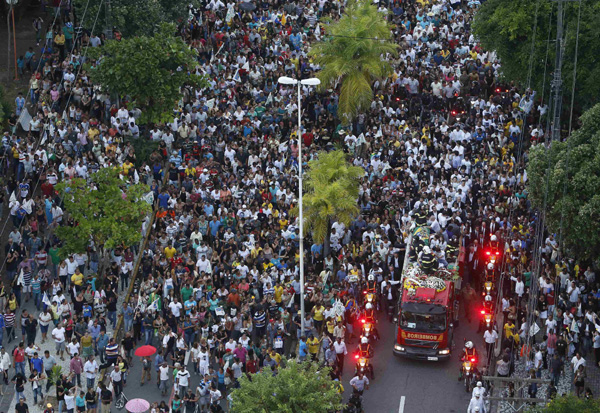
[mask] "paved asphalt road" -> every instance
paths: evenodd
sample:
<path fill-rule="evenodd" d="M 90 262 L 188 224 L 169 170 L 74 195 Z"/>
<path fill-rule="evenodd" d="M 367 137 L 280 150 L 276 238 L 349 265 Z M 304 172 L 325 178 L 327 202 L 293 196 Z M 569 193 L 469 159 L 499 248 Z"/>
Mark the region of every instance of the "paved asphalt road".
<path fill-rule="evenodd" d="M 375 355 L 373 361 L 375 379 L 371 383 L 370 389 L 364 393 L 363 406 L 366 413 L 402 413 L 400 401 L 404 400 L 404 413 L 431 413 L 466 412 L 471 396 L 465 392 L 463 383 L 457 380 L 460 366 L 460 356 L 464 337 L 475 342 L 478 349 L 482 349 L 482 335 L 476 333 L 477 327 L 474 321 L 469 325 L 462 317 L 455 334 L 455 346 L 454 353 L 449 361 L 439 362 L 429 362 L 395 357 L 392 352 L 396 334 L 394 326 L 386 320 L 381 320 L 379 328 L 381 339 L 375 346 Z M 346 367 L 344 378 L 344 385 L 346 389 L 346 401 L 352 391 L 347 383 L 352 377 L 353 369 Z"/>
<path fill-rule="evenodd" d="M 402 397 L 404 397 L 404 413 L 430 413 L 465 412 L 471 397 L 464 390 L 464 385 L 457 380 L 460 362 L 459 357 L 464 337 L 475 342 L 478 349 L 482 349 L 482 335 L 476 333 L 477 326 L 474 321 L 469 325 L 462 318 L 455 334 L 455 353 L 448 362 L 427 362 L 395 357 L 392 352 L 395 335 L 394 326 L 385 319 L 380 321 L 381 340 L 375 345 L 375 354 L 373 362 L 375 369 L 375 377 L 369 390 L 365 392 L 363 405 L 366 413 L 386 413 L 399 412 Z M 151 402 L 164 400 L 168 402 L 168 398 L 161 398 L 155 383 L 156 375 L 152 371 L 152 383 L 140 386 L 141 370 L 139 360 L 136 356 L 124 391 L 128 398 L 143 398 Z M 351 387 L 348 383 L 355 371 L 352 356 L 356 348 L 356 343 L 349 346 L 349 353 L 345 362 L 343 382 L 346 392 L 344 400 L 348 400 L 351 393 Z M 199 380 L 198 376 L 192 376 L 191 387 L 194 389 Z"/>

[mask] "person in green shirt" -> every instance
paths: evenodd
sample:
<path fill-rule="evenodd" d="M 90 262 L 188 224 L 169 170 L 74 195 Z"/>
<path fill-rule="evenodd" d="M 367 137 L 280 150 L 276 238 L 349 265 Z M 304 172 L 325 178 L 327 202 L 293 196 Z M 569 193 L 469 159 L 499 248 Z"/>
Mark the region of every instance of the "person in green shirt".
<path fill-rule="evenodd" d="M 53 278 L 57 278 L 57 268 L 61 261 L 59 254 L 60 250 L 55 244 L 54 246 L 52 246 L 48 252 L 52 266 L 52 270 Z"/>
<path fill-rule="evenodd" d="M 62 31 L 65 37 L 65 43 L 66 49 L 69 53 L 72 49 L 73 47 L 73 39 L 74 31 L 73 24 L 70 22 L 66 22 L 62 29 Z"/>
<path fill-rule="evenodd" d="M 193 295 L 193 289 L 190 285 L 189 283 L 186 283 L 184 287 L 181 290 L 182 301 L 185 302 Z"/>

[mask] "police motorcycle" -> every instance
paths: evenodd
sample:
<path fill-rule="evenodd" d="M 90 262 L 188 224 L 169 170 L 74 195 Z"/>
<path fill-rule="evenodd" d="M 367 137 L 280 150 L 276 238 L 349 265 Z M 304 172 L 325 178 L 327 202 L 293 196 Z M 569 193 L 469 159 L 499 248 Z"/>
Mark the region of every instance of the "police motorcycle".
<path fill-rule="evenodd" d="M 370 360 L 373 356 L 373 348 L 369 342 L 369 339 L 366 337 L 362 337 L 355 356 L 356 363 L 355 370 L 355 375 L 362 373 L 373 381 L 374 377 L 374 372 L 372 364 L 371 365 Z"/>
<path fill-rule="evenodd" d="M 461 366 L 459 375 L 458 379 L 459 381 L 464 379 L 465 389 L 466 392 L 471 392 L 473 385 L 473 379 L 476 374 L 477 370 L 478 355 L 473 343 L 470 341 L 465 341 L 463 352 L 461 359 Z"/>

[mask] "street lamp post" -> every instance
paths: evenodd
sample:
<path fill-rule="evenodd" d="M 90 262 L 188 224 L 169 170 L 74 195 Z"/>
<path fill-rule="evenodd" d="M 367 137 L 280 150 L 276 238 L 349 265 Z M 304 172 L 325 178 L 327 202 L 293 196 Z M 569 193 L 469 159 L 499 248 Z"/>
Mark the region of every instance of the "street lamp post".
<path fill-rule="evenodd" d="M 297 85 L 298 89 L 298 131 L 297 135 L 298 141 L 298 163 L 299 167 L 298 171 L 299 179 L 299 201 L 298 205 L 299 211 L 298 217 L 299 221 L 299 255 L 300 277 L 300 300 L 301 322 L 301 328 L 302 334 L 304 334 L 305 324 L 305 302 L 304 304 L 305 294 L 304 265 L 303 227 L 303 178 L 302 161 L 301 112 L 301 85 L 316 86 L 322 82 L 317 78 L 311 78 L 299 80 L 284 76 L 278 79 L 278 83 L 285 85 Z"/>

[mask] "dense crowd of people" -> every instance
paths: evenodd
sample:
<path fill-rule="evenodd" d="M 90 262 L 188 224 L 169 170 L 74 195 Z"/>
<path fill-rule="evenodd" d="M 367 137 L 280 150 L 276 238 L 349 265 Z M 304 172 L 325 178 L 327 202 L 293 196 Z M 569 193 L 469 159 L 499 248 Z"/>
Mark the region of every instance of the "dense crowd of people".
<path fill-rule="evenodd" d="M 537 373 L 547 366 L 557 378 L 562 370 L 554 360 L 571 361 L 577 375 L 581 356 L 600 352 L 597 318 L 599 292 L 593 270 L 557 258 L 558 244 L 551 234 L 545 242 L 542 273 L 532 281 L 535 216 L 527 199 L 525 164 L 529 147 L 542 141 L 546 133 L 539 124 L 545 108 L 534 104 L 535 92 L 497 83 L 500 66 L 493 53 L 482 50 L 469 28 L 479 1 L 378 1 L 379 11 L 387 13 L 399 51 L 391 78 L 376 83 L 373 104 L 350 125 L 339 124 L 337 90 L 321 93 L 309 87 L 303 89 L 304 130 L 297 131 L 295 89 L 277 84 L 278 76 L 315 77 L 319 69 L 308 56 L 309 47 L 323 37 L 323 19 L 344 13 L 340 1 L 271 1 L 248 4 L 210 0 L 197 9 L 190 7 L 189 18 L 178 26 L 178 33 L 198 54 L 199 69 L 209 77 L 210 87 L 200 90 L 184 86 L 174 122 L 148 127 L 136 123 L 141 111 L 127 103 L 119 105 L 93 85 L 83 69 L 86 47 L 102 47 L 106 38 L 85 32 L 75 35 L 68 13 L 60 13 L 45 28 L 40 18 L 33 22 L 42 49 L 32 47 L 20 60 L 23 73 L 31 76 L 29 91 L 16 97 L 16 110 L 3 137 L 2 171 L 6 190 L 0 196 L 1 205 L 10 211 L 0 326 L 3 334 L 0 366 L 6 384 L 14 361 L 17 400 L 23 397 L 24 386 L 32 386 L 36 405 L 57 358 L 69 357 L 68 374 L 56 381 L 59 409 L 108 410 L 126 381 L 134 347 L 149 343 L 159 348 L 155 358 L 143 358 L 142 384 L 155 380 L 164 397 L 175 387 L 174 398 L 151 407 L 156 411 L 178 410 L 198 402 L 201 409 L 217 407 L 243 375 L 254 375 L 267 366 L 276 371 L 289 358 L 318 360 L 332 367 L 332 376 L 341 382 L 345 355 L 351 350 L 358 307 L 350 304 L 368 275 L 374 275 L 382 301 L 398 299 L 392 282 L 400 279 L 408 230 L 414 221 L 429 226 L 432 262 L 445 267 L 448 246 L 465 248 L 465 311 L 479 304 L 485 249 L 494 240 L 500 247 L 505 280 L 501 303 L 505 321 L 498 375 L 508 375 L 516 357 L 525 355 Z M 141 259 L 138 284 L 130 301 L 121 302 L 132 276 L 136 246 L 115 249 L 104 275 L 97 274 L 100 256 L 94 248 L 63 258 L 54 228 L 75 224 L 65 215 L 54 186 L 75 177 L 89 179 L 92 173 L 108 166 L 121 169 L 124 181 L 147 183 L 158 204 L 158 215 Z M 333 221 L 330 247 L 306 241 L 306 315 L 302 331 L 299 308 L 298 221 L 289 211 L 298 202 L 297 166 L 335 147 L 342 147 L 351 163 L 364 169 L 358 202 L 362 213 L 349 225 Z M 535 318 L 544 336 L 533 351 L 523 347 L 530 329 L 526 303 L 531 282 L 539 282 L 541 292 Z M 134 138 L 159 142 L 149 159 L 139 159 L 130 142 Z M 108 335 L 122 314 L 125 336 L 120 344 Z M 101 384 L 96 393 L 96 377 L 104 366 L 115 394 Z M 368 387 L 368 379 L 357 376 L 349 383 L 359 393 Z M 46 340 L 54 340 L 56 353 L 38 349 Z M 298 160 L 298 138 L 303 146 L 303 160 Z M 31 298 L 36 311 L 22 309 Z M 85 374 L 87 393 L 82 390 L 81 374 Z M 336 312 L 336 300 L 348 306 Z M 33 115 L 27 124 L 23 111 Z"/>

